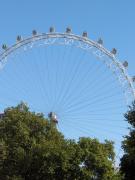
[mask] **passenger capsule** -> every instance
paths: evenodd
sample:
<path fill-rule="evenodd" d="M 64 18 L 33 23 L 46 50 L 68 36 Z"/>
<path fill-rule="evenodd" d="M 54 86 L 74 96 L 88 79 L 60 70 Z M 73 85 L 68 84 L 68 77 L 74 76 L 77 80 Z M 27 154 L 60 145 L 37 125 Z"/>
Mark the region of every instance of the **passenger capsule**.
<path fill-rule="evenodd" d="M 88 34 L 85 30 L 82 35 L 83 37 L 87 38 L 88 36 Z"/>
<path fill-rule="evenodd" d="M 52 121 L 56 123 L 58 123 L 57 117 L 55 113 L 54 112 L 50 112 L 48 115 L 48 116 L 50 119 Z"/>
<path fill-rule="evenodd" d="M 124 60 L 123 65 L 126 69 L 128 67 L 128 63 L 129 62 L 125 61 Z"/>
<path fill-rule="evenodd" d="M 72 31 L 73 30 L 69 27 L 66 28 L 66 33 L 71 33 Z"/>
<path fill-rule="evenodd" d="M 50 27 L 49 32 L 51 33 L 55 32 L 55 28 L 54 27 Z"/>
<path fill-rule="evenodd" d="M 16 39 L 17 41 L 21 41 L 22 39 L 22 38 L 19 34 Z"/>
<path fill-rule="evenodd" d="M 36 36 L 37 35 L 37 31 L 35 30 L 33 30 L 32 33 L 33 36 Z"/>
<path fill-rule="evenodd" d="M 99 43 L 97 44 L 103 45 L 103 41 L 100 37 L 97 42 Z"/>
<path fill-rule="evenodd" d="M 3 50 L 6 50 L 7 49 L 7 45 L 5 44 L 3 44 L 2 47 Z"/>
<path fill-rule="evenodd" d="M 113 55 L 116 55 L 117 51 L 114 47 L 111 52 Z"/>
<path fill-rule="evenodd" d="M 132 79 L 133 82 L 135 82 L 135 76 L 133 76 Z"/>

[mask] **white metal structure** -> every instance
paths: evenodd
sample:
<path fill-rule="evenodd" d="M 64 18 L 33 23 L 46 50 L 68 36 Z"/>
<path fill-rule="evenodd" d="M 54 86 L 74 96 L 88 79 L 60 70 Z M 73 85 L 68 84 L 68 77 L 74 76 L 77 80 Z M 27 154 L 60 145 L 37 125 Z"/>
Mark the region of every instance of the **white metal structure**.
<path fill-rule="evenodd" d="M 39 34 L 38 35 L 36 31 L 33 31 L 33 36 L 22 40 L 21 36 L 17 36 L 17 43 L 7 48 L 7 46 L 3 45 L 4 52 L 1 52 L 0 57 L 0 66 L 2 69 L 6 62 L 6 57 L 11 54 L 19 48 L 27 45 L 27 48 L 32 48 L 32 47 L 36 41 L 44 40 L 45 45 L 46 44 L 53 44 L 55 43 L 67 45 L 74 45 L 77 47 L 90 52 L 94 53 L 99 59 L 103 61 L 111 71 L 115 74 L 119 81 L 121 86 L 124 88 L 124 91 L 127 102 L 127 104 L 130 104 L 135 98 L 135 89 L 133 84 L 134 80 L 134 76 L 133 78 L 128 75 L 126 67 L 127 67 L 127 62 L 126 64 L 119 61 L 115 56 L 116 53 L 112 53 L 116 50 L 114 48 L 111 52 L 107 50 L 107 49 L 103 47 L 102 43 L 93 41 L 87 37 L 87 33 L 85 32 L 84 31 L 83 36 L 76 35 L 71 33 L 71 29 L 67 28 L 66 33 L 62 33 L 54 32 L 54 28 L 50 28 L 50 33 L 45 33 Z"/>
<path fill-rule="evenodd" d="M 65 33 L 64 31 L 64 33 L 55 32 L 55 30 L 52 26 L 49 31 L 49 33 L 46 33 L 38 34 L 36 30 L 32 30 L 32 36 L 23 39 L 21 36 L 17 36 L 16 41 L 16 43 L 9 47 L 8 46 L 4 44 L 2 47 L 3 50 L 0 53 L 0 68 L 3 69 L 4 65 L 9 62 L 9 57 L 14 56 L 15 53 L 20 49 L 21 49 L 26 52 L 36 47 L 41 45 L 50 46 L 54 45 L 70 47 L 74 47 L 80 50 L 81 49 L 85 53 L 91 54 L 99 60 L 96 61 L 100 61 L 103 64 L 114 74 L 118 81 L 124 93 L 127 105 L 131 105 L 131 104 L 135 99 L 135 90 L 134 85 L 135 77 L 131 77 L 129 76 L 127 71 L 128 63 L 127 61 L 121 62 L 118 60 L 116 56 L 117 50 L 114 48 L 110 51 L 106 49 L 103 45 L 103 40 L 99 39 L 97 42 L 92 40 L 88 38 L 88 34 L 87 32 L 83 32 L 82 36 L 77 35 L 72 33 L 72 32 L 71 28 L 67 28 Z M 65 107 L 70 109 L 66 109 L 60 117 L 59 112 L 54 111 L 56 110 L 54 109 L 50 109 L 46 112 L 44 113 L 54 112 L 57 114 L 58 122 L 58 126 L 62 129 L 61 123 L 62 123 L 61 119 L 59 119 L 63 114 L 67 117 L 65 124 L 66 122 L 65 127 L 70 127 L 72 122 L 71 123 L 70 121 L 68 125 L 67 119 L 75 120 L 76 116 L 75 112 L 70 115 L 70 112 L 76 110 L 74 106 L 75 106 L 82 101 L 72 102 L 70 107 L 68 104 L 69 103 L 65 101 L 63 106 L 66 105 Z M 100 117 L 95 118 L 93 113 L 93 109 L 92 108 L 87 116 L 87 117 L 92 113 L 91 117 L 89 118 L 93 118 L 92 122 L 88 121 L 86 122 L 87 124 L 83 126 L 83 122 L 79 122 L 82 120 L 76 121 L 72 125 L 77 127 L 79 131 L 85 131 L 84 127 L 88 128 L 88 126 L 90 126 L 92 131 L 92 128 L 95 128 L 99 133 L 100 129 L 101 122 L 100 119 L 99 121 Z M 93 127 L 92 126 L 95 122 L 95 120 L 98 120 L 99 126 Z M 111 133 L 111 129 L 109 129 L 109 127 L 102 127 L 105 128 Z M 110 123 L 113 123 L 113 118 L 107 117 L 109 122 L 109 118 L 110 118 L 112 122 Z M 66 100 L 71 96 L 67 95 Z M 73 132 L 74 134 L 75 127 L 73 127 Z M 104 99 L 102 97 L 98 99 L 100 100 Z M 87 101 L 87 97 L 85 97 L 86 103 Z M 89 101 L 86 105 L 90 105 Z M 116 133 L 112 132 L 112 136 Z M 82 106 L 78 107 L 78 109 L 83 107 Z M 66 129 L 62 130 L 67 132 L 67 129 L 65 130 Z M 63 107 L 60 107 L 60 112 L 62 108 Z M 117 105 L 120 102 L 116 102 Z M 105 118 L 101 117 L 101 120 Z M 103 124 L 103 126 L 106 126 L 106 124 Z M 96 110 L 98 111 L 99 106 Z M 70 93 L 71 94 L 72 93 L 72 89 Z M 102 108 L 102 109 L 104 113 L 104 109 Z M 64 113 L 67 113 L 66 116 Z M 87 67 L 88 71 L 89 67 Z M 84 114 L 86 113 L 84 110 Z M 119 147 L 120 149 L 120 145 L 119 143 Z M 9 79 L 7 80 L 10 80 L 10 76 Z M 94 102 L 93 99 L 92 102 Z M 99 105 L 101 105 L 100 102 Z M 112 111 L 109 112 L 112 113 Z M 119 125 L 121 125 L 120 122 Z M 1 79 L 0 82 L 1 84 Z M 93 98 L 94 99 L 95 95 Z M 75 96 L 74 99 L 76 98 Z M 77 112 L 78 113 L 79 109 Z M 70 136 L 70 131 L 69 134 Z"/>

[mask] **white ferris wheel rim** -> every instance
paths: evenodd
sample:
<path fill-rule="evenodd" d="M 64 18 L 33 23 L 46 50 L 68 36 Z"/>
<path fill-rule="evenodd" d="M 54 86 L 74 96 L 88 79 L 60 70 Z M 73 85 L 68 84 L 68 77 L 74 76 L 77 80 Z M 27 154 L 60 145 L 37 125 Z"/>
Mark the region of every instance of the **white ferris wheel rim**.
<path fill-rule="evenodd" d="M 131 102 L 135 100 L 135 90 L 132 78 L 129 76 L 127 71 L 126 67 L 124 67 L 123 63 L 119 61 L 114 54 L 108 50 L 101 44 L 88 38 L 89 37 L 84 37 L 71 33 L 67 33 L 51 32 L 49 33 L 45 33 L 37 34 L 27 38 L 18 40 L 17 42 L 4 50 L 5 51 L 0 52 L 0 66 L 2 69 L 6 62 L 6 58 L 11 54 L 15 52 L 18 49 L 24 46 L 32 44 L 42 40 L 44 40 L 46 41 L 46 45 L 50 45 L 55 43 L 65 45 L 69 45 L 73 44 L 77 47 L 90 52 L 91 54 L 91 48 L 95 48 L 98 52 L 97 55 L 95 52 L 94 54 L 100 58 L 103 62 L 116 76 L 121 85 L 124 90 L 125 98 L 126 96 L 127 105 L 130 105 Z M 102 59 L 102 55 L 106 55 L 110 61 L 110 62 L 106 60 Z M 63 41 L 61 44 L 58 40 L 63 39 Z M 79 44 L 75 44 L 76 41 Z"/>

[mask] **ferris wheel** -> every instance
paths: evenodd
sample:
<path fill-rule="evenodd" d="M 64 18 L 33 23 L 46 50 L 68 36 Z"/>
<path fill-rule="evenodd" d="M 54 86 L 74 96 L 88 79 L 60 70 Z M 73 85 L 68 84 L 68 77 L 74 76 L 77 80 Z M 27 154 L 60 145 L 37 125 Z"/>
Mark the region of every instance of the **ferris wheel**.
<path fill-rule="evenodd" d="M 5 44 L 2 45 L 2 49 L 0 53 L 0 90 L 1 98 L 0 109 L 2 110 L 6 107 L 16 105 L 22 101 L 27 102 L 31 110 L 37 112 L 42 112 L 47 117 L 48 115 L 56 123 L 59 130 L 64 134 L 66 138 L 72 138 L 76 139 L 82 136 L 97 138 L 101 141 L 105 139 L 115 141 L 116 155 L 121 147 L 121 142 L 124 135 L 128 132 L 127 128 L 128 124 L 124 120 L 123 114 L 127 111 L 127 107 L 135 100 L 135 89 L 134 87 L 135 77 L 130 77 L 127 72 L 128 64 L 127 60 L 122 62 L 117 59 L 117 50 L 114 48 L 110 51 L 103 46 L 103 41 L 100 37 L 97 41 L 89 40 L 87 32 L 83 32 L 81 36 L 72 33 L 72 29 L 68 27 L 64 33 L 55 32 L 55 28 L 51 27 L 48 33 L 43 33 L 39 34 L 36 30 L 32 30 L 32 36 L 25 38 L 17 35 L 16 43 L 9 47 Z"/>

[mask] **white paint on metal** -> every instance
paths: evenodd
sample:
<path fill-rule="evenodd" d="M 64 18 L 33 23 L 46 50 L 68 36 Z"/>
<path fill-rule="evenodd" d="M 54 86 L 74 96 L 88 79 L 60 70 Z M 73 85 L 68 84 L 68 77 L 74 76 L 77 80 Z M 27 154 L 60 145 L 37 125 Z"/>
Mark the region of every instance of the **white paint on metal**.
<path fill-rule="evenodd" d="M 135 78 L 131 78 L 128 74 L 127 69 L 126 71 L 127 63 L 123 63 L 123 64 L 116 58 L 115 54 L 111 52 L 104 47 L 100 44 L 88 38 L 77 35 L 70 33 L 61 33 L 55 32 L 38 34 L 34 32 L 32 37 L 29 37 L 20 41 L 1 52 L 0 57 L 0 66 L 3 67 L 6 62 L 5 61 L 6 57 L 14 52 L 21 47 L 26 47 L 28 44 L 31 49 L 37 41 L 44 41 L 44 44 L 53 44 L 55 43 L 63 45 L 74 45 L 77 47 L 93 53 L 94 54 L 106 64 L 112 71 L 115 74 L 121 85 L 125 90 L 125 94 L 126 98 L 130 98 L 129 93 L 131 96 L 131 100 L 135 100 L 135 89 L 133 83 L 134 80 L 135 82 Z M 25 48 L 26 50 L 29 48 Z"/>

